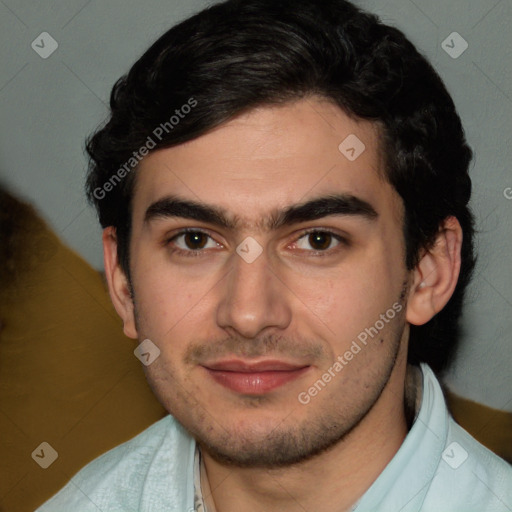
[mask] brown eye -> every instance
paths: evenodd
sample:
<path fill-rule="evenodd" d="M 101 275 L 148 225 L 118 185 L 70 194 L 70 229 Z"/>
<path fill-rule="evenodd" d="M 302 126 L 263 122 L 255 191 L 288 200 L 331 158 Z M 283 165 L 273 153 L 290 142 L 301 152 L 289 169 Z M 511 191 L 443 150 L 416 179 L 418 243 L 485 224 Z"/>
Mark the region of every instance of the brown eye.
<path fill-rule="evenodd" d="M 322 232 L 309 233 L 308 240 L 311 246 L 316 250 L 324 250 L 328 249 L 330 245 L 332 240 L 332 236 L 330 233 Z"/>
<path fill-rule="evenodd" d="M 344 241 L 343 237 L 331 232 L 317 229 L 304 233 L 298 240 L 296 244 L 299 249 L 303 249 L 309 252 L 327 252 L 339 245 Z"/>
<path fill-rule="evenodd" d="M 183 240 L 187 248 L 192 250 L 196 250 L 204 248 L 206 244 L 209 237 L 205 234 L 201 232 L 189 232 L 182 235 L 183 236 Z"/>
<path fill-rule="evenodd" d="M 216 242 L 208 233 L 194 229 L 186 229 L 178 233 L 165 242 L 171 249 L 172 253 L 183 256 L 200 256 L 205 255 L 209 252 L 206 249 L 218 248 L 223 247 Z"/>

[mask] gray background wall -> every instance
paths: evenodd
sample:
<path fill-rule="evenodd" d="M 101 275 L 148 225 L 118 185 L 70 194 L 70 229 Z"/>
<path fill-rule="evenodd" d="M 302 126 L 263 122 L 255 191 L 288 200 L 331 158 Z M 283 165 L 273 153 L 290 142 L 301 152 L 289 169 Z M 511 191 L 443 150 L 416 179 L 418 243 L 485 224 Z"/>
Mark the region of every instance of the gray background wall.
<path fill-rule="evenodd" d="M 84 139 L 106 116 L 109 93 L 113 84 L 158 36 L 176 22 L 206 5 L 203 0 L 153 0 L 142 2 L 131 0 L 49 0 L 43 3 L 26 0 L 0 0 L 0 37 L 2 43 L 0 57 L 0 179 L 14 192 L 35 204 L 60 237 L 98 269 L 102 268 L 101 233 L 93 211 L 84 200 L 83 185 L 86 162 L 83 150 Z M 452 389 L 462 395 L 501 409 L 512 411 L 512 261 L 512 154 L 510 141 L 512 130 L 512 62 L 511 0 L 427 0 L 361 0 L 357 4 L 380 15 L 385 22 L 400 27 L 432 62 L 445 81 L 454 98 L 476 156 L 472 166 L 474 189 L 473 207 L 479 227 L 478 249 L 480 258 L 465 314 L 466 335 L 462 349 L 446 380 Z M 43 32 L 48 32 L 58 43 L 57 51 L 44 60 L 30 45 Z M 457 40 L 442 43 L 452 32 L 458 32 L 468 43 L 467 51 L 454 59 L 443 49 L 447 44 L 454 47 L 451 52 L 462 48 Z M 40 53 L 50 48 L 47 38 Z"/>

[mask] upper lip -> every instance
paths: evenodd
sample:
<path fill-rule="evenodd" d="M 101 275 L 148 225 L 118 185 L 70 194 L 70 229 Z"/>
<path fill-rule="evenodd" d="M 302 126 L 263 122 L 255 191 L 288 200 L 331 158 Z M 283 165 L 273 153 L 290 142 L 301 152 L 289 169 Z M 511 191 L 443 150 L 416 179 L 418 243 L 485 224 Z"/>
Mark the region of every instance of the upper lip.
<path fill-rule="evenodd" d="M 224 360 L 216 362 L 204 364 L 203 366 L 211 370 L 250 373 L 269 371 L 291 371 L 301 369 L 309 365 L 288 363 L 283 361 L 275 360 L 264 360 L 256 362 L 252 362 L 235 359 L 228 360 Z"/>

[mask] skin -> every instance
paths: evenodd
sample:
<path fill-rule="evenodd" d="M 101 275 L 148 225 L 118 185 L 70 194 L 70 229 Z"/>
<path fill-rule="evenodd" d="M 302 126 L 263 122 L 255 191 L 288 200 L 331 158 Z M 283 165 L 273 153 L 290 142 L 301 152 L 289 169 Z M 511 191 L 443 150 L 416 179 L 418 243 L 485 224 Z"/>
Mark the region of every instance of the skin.
<path fill-rule="evenodd" d="M 220 512 L 239 510 L 241 502 L 245 511 L 347 510 L 361 497 L 393 457 L 407 434 L 403 400 L 409 324 L 423 325 L 448 302 L 458 279 L 462 233 L 457 219 L 449 218 L 441 225 L 437 241 L 411 272 L 406 269 L 402 201 L 384 178 L 377 125 L 348 117 L 337 107 L 317 96 L 279 106 L 267 106 L 249 111 L 192 142 L 150 153 L 138 167 L 133 203 L 130 269 L 134 294 L 132 301 L 126 277 L 117 262 L 115 230 L 107 227 L 103 236 L 106 273 L 112 300 L 124 323 L 125 334 L 141 341 L 149 337 L 162 353 L 145 371 L 157 398 L 199 441 L 212 494 L 207 497 L 208 505 Z M 234 358 L 252 361 L 275 359 L 307 367 L 299 377 L 273 390 L 256 396 L 236 392 L 217 383 L 204 367 L 215 360 Z M 335 193 L 352 195 L 370 203 L 378 215 L 371 219 L 361 215 L 332 215 L 268 231 L 264 221 L 272 211 Z M 163 216 L 144 221 L 149 206 L 171 195 L 220 207 L 241 223 L 232 230 L 196 220 Z M 353 340 L 397 302 L 404 307 L 306 406 L 298 401 L 298 394 L 308 390 L 350 347 Z M 337 148 L 349 134 L 355 134 L 367 147 L 355 161 L 349 161 Z M 242 259 L 235 249 L 250 235 L 264 250 L 251 264 Z M 313 228 L 321 232 L 328 230 L 347 239 L 347 244 L 328 237 L 319 244 L 303 231 Z M 184 236 L 171 240 L 182 228 L 197 228 L 209 235 L 195 240 Z M 188 257 L 172 250 L 192 251 L 203 246 L 200 256 Z"/>

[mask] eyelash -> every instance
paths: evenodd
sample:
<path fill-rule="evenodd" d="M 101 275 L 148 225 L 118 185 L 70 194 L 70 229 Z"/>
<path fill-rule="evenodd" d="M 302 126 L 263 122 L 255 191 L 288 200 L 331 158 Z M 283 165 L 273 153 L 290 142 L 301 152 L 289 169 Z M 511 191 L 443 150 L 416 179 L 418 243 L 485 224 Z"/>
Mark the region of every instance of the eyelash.
<path fill-rule="evenodd" d="M 347 239 L 328 229 L 312 228 L 301 233 L 297 240 L 299 240 L 310 234 L 315 233 L 329 234 L 330 235 L 343 245 L 348 246 L 348 242 Z M 213 238 L 206 232 L 200 229 L 194 228 L 187 228 L 180 231 L 164 242 L 165 247 L 178 238 L 188 233 L 202 233 L 213 240 Z M 172 254 L 177 254 L 186 257 L 202 257 L 205 252 L 203 249 L 191 250 L 174 249 L 172 249 Z M 315 253 L 315 257 L 323 257 L 331 255 L 332 251 L 337 249 L 336 248 L 323 251 L 306 251 L 309 252 Z"/>

